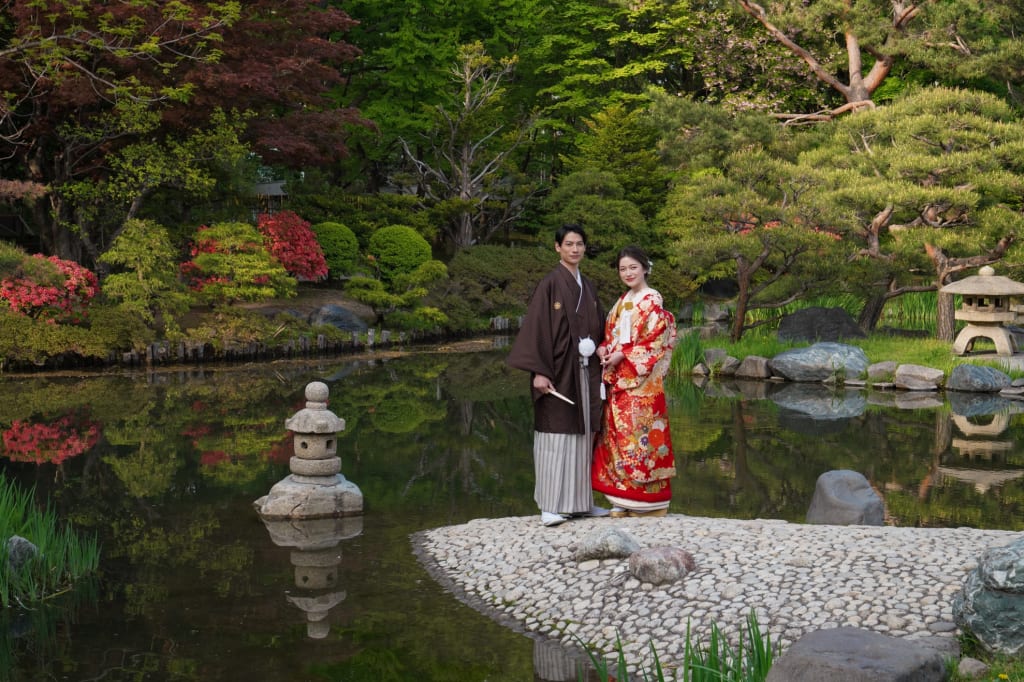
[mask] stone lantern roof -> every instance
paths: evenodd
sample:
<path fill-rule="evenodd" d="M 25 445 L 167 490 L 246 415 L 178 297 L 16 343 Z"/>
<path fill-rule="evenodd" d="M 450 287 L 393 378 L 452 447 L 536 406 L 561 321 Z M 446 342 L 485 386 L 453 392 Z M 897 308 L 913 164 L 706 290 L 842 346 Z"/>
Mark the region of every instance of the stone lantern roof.
<path fill-rule="evenodd" d="M 1024 284 L 1004 276 L 995 275 L 992 266 L 983 266 L 979 270 L 977 275 L 969 276 L 961 280 L 943 286 L 940 291 L 944 293 L 974 296 L 1019 296 L 1024 297 Z"/>

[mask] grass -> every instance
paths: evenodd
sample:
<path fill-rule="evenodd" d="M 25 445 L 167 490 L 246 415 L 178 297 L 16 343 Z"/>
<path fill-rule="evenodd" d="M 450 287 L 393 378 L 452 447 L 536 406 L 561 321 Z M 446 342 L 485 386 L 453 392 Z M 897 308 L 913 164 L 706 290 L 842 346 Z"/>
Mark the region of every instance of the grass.
<path fill-rule="evenodd" d="M 22 489 L 5 477 L 0 476 L 0 579 L 0 603 L 5 609 L 14 605 L 25 607 L 32 603 L 45 600 L 70 590 L 75 580 L 96 572 L 99 561 L 99 547 L 95 537 L 80 537 L 69 524 L 61 524 L 50 506 L 40 510 L 34 503 L 34 491 Z M 10 565 L 7 540 L 15 535 L 23 537 L 35 545 L 39 551 L 16 570 Z"/>
<path fill-rule="evenodd" d="M 712 624 L 707 643 L 695 641 L 688 622 L 686 631 L 683 659 L 678 668 L 666 670 L 661 664 L 656 650 L 651 643 L 652 665 L 650 670 L 640 666 L 638 679 L 644 682 L 665 682 L 669 680 L 683 682 L 760 682 L 765 680 L 779 647 L 772 645 L 770 634 L 762 634 L 755 613 L 751 611 L 740 634 L 737 646 L 733 648 L 716 623 Z M 616 645 L 617 656 L 613 669 L 609 670 L 609 663 L 586 649 L 600 680 L 629 680 L 628 664 L 625 658 L 621 641 L 617 636 Z"/>
<path fill-rule="evenodd" d="M 999 654 L 995 655 L 987 653 L 981 646 L 975 637 L 968 633 L 959 636 L 963 656 L 969 656 L 984 662 L 990 667 L 988 671 L 983 677 L 965 677 L 959 674 L 957 667 L 960 659 L 951 659 L 947 670 L 950 682 L 1001 682 L 1005 681 L 1014 682 L 1024 682 L 1024 658 Z"/>

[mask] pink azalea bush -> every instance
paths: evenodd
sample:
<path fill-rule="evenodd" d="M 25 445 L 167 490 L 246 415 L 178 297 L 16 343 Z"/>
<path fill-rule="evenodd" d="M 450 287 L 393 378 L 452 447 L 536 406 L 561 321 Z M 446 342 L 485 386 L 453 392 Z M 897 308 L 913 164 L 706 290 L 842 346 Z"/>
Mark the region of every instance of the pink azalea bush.
<path fill-rule="evenodd" d="M 7 277 L 0 281 L 0 298 L 8 304 L 11 310 L 18 314 L 47 321 L 53 324 L 60 322 L 81 322 L 87 316 L 89 303 L 99 292 L 98 280 L 94 273 L 81 265 L 54 256 L 46 257 L 40 254 L 34 254 L 18 274 Z M 54 272 L 50 276 L 44 263 L 48 263 Z"/>

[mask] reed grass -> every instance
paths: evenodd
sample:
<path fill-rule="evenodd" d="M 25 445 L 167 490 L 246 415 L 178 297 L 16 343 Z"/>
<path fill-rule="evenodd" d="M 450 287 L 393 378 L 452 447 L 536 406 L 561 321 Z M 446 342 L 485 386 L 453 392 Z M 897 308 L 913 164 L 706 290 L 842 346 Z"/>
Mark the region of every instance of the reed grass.
<path fill-rule="evenodd" d="M 45 600 L 70 590 L 75 581 L 95 572 L 98 568 L 100 551 L 97 539 L 93 536 L 83 536 L 75 532 L 71 524 L 61 524 L 49 503 L 42 510 L 34 503 L 34 491 L 22 489 L 5 477 L 0 476 L 0 605 L 6 608 L 16 605 L 25 606 L 31 603 Z M 16 535 L 22 537 L 34 544 L 38 552 L 15 570 L 9 559 L 8 539 Z"/>
<path fill-rule="evenodd" d="M 762 633 L 755 614 L 752 610 L 748 615 L 744 626 L 740 631 L 738 644 L 733 648 L 717 624 L 712 624 L 707 642 L 696 641 L 688 621 L 684 647 L 683 660 L 678 668 L 666 669 L 662 666 L 655 648 L 651 643 L 652 666 L 649 670 L 641 664 L 638 679 L 644 682 L 761 682 L 765 680 L 780 647 L 772 644 L 770 633 Z M 600 680 L 631 680 L 621 641 L 617 635 L 616 642 L 617 656 L 610 671 L 610 664 L 587 649 L 588 655 Z"/>

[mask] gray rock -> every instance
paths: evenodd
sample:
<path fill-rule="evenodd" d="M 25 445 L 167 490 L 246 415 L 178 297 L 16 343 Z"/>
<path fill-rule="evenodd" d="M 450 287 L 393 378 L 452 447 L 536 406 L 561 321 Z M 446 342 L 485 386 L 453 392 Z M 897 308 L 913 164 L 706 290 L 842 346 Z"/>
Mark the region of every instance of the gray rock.
<path fill-rule="evenodd" d="M 965 657 L 960 660 L 957 670 L 960 677 L 966 679 L 980 679 L 988 673 L 990 666 L 979 660 L 969 657 Z"/>
<path fill-rule="evenodd" d="M 1024 651 L 1024 538 L 1004 547 L 989 548 L 982 555 L 977 565 L 968 575 L 960 591 L 954 595 L 952 602 L 953 617 L 958 626 L 974 635 L 983 648 L 990 652 L 1014 656 Z"/>
<path fill-rule="evenodd" d="M 26 564 L 37 557 L 40 553 L 38 547 L 25 538 L 17 535 L 12 535 L 7 541 L 8 564 L 12 572 L 17 572 Z"/>
<path fill-rule="evenodd" d="M 953 368 L 945 385 L 947 389 L 956 391 L 975 392 L 985 393 L 990 392 L 997 392 L 1009 386 L 1012 380 L 1007 374 L 992 367 L 969 364 L 961 364 Z"/>
<path fill-rule="evenodd" d="M 704 362 L 710 367 L 714 367 L 724 361 L 728 354 L 726 350 L 721 348 L 708 348 L 704 350 Z"/>
<path fill-rule="evenodd" d="M 742 360 L 735 373 L 736 378 L 747 378 L 766 379 L 772 376 L 772 371 L 769 367 L 769 360 L 765 357 L 754 355 L 749 355 Z"/>
<path fill-rule="evenodd" d="M 734 376 L 739 368 L 741 363 L 737 358 L 731 356 L 727 356 L 718 369 L 718 373 L 723 376 Z"/>
<path fill-rule="evenodd" d="M 806 522 L 813 524 L 842 525 L 869 525 L 880 526 L 884 524 L 884 507 L 880 498 L 863 475 L 852 470 L 833 470 L 820 475 L 807 513 Z"/>
<path fill-rule="evenodd" d="M 935 391 L 941 384 L 945 375 L 941 370 L 913 364 L 901 364 L 894 373 L 893 382 L 896 387 L 906 390 L 914 390 Z"/>
<path fill-rule="evenodd" d="M 822 307 L 808 307 L 783 317 L 779 324 L 777 337 L 782 340 L 809 341 L 840 341 L 844 339 L 865 338 L 866 334 L 861 330 L 851 316 L 843 308 L 837 307 L 826 308 Z"/>
<path fill-rule="evenodd" d="M 869 365 L 867 369 L 867 375 L 868 379 L 871 383 L 886 382 L 891 381 L 898 367 L 898 363 L 894 361 L 884 361 Z"/>
<path fill-rule="evenodd" d="M 703 311 L 703 319 L 707 322 L 722 322 L 730 320 L 732 316 L 731 308 L 727 305 L 711 302 L 704 304 Z"/>
<path fill-rule="evenodd" d="M 781 656 L 775 660 L 766 678 L 767 682 L 820 682 L 833 680 L 847 682 L 940 682 L 946 679 L 945 663 L 942 655 L 934 649 L 903 638 L 892 637 L 853 627 L 841 627 L 814 631 L 800 638 Z"/>
<path fill-rule="evenodd" d="M 642 548 L 635 536 L 619 528 L 603 527 L 595 530 L 580 539 L 574 553 L 574 558 L 578 562 L 594 559 L 625 558 Z"/>
<path fill-rule="evenodd" d="M 866 371 L 869 363 L 866 355 L 863 350 L 857 347 L 839 343 L 823 342 L 804 348 L 791 349 L 778 354 L 769 361 L 769 366 L 774 373 L 791 381 L 802 382 L 818 382 L 837 377 L 841 379 L 859 377 Z"/>
<path fill-rule="evenodd" d="M 835 391 L 821 384 L 787 384 L 772 393 L 771 400 L 780 406 L 808 416 L 816 420 L 835 420 L 851 418 L 861 415 L 866 408 L 867 400 L 862 393 L 854 391 Z"/>
<path fill-rule="evenodd" d="M 338 305 L 325 305 L 310 315 L 308 320 L 311 325 L 329 325 L 344 331 L 364 332 L 367 328 L 367 323 L 350 310 Z"/>
<path fill-rule="evenodd" d="M 632 554 L 629 559 L 629 571 L 634 577 L 642 582 L 651 583 L 657 585 L 679 581 L 695 568 L 695 563 L 692 555 L 688 552 L 679 548 L 663 546 L 642 549 Z"/>

